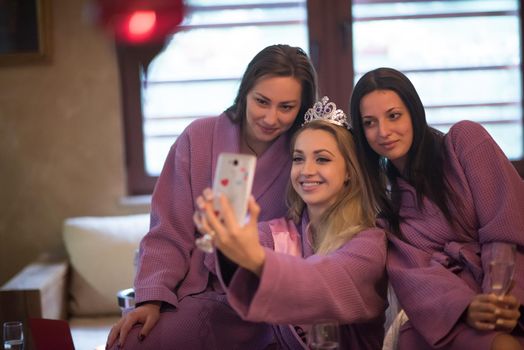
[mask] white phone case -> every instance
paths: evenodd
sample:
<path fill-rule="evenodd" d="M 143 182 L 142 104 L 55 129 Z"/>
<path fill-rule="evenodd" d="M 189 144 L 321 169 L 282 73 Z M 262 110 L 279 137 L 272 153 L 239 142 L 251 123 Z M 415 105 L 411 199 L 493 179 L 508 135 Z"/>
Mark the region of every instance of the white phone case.
<path fill-rule="evenodd" d="M 215 193 L 214 206 L 220 219 L 221 215 L 220 205 L 218 199 L 220 193 L 224 193 L 229 200 L 233 209 L 235 216 L 242 226 L 245 222 L 248 200 L 251 192 L 256 164 L 256 157 L 252 155 L 229 153 L 220 153 L 218 159 L 213 184 L 213 192 Z"/>

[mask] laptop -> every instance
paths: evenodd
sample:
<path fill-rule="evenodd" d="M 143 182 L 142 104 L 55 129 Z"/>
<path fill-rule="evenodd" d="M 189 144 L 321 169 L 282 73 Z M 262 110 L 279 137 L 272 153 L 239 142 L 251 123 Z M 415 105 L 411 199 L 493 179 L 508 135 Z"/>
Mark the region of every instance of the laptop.
<path fill-rule="evenodd" d="M 50 319 L 30 318 L 29 321 L 29 326 L 35 350 L 75 350 L 74 345 L 69 325 L 67 321 Z"/>

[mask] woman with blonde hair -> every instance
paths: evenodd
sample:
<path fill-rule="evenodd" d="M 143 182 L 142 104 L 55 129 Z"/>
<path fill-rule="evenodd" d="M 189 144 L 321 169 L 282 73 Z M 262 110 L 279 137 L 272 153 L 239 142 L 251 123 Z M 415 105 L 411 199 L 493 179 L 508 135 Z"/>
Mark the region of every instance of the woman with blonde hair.
<path fill-rule="evenodd" d="M 219 253 L 215 254 L 221 282 L 227 293 L 229 303 L 243 319 L 271 324 L 273 336 L 278 348 L 295 349 L 307 348 L 307 334 L 311 325 L 325 319 L 336 321 L 340 324 L 340 349 L 381 349 L 384 333 L 383 328 L 387 281 L 385 272 L 386 242 L 384 231 L 374 226 L 376 207 L 370 195 L 370 186 L 362 175 L 356 156 L 348 118 L 326 96 L 306 113 L 304 125 L 294 135 L 291 142 L 292 158 L 288 196 L 289 216 L 258 223 L 260 208 L 252 197 L 248 206 L 249 220 L 243 227 L 236 221 L 226 197 L 220 196 L 223 220 L 217 218 L 212 206 L 213 193 L 208 189 L 197 200 L 200 210 L 194 217 L 202 232 L 213 233 L 213 241 Z"/>

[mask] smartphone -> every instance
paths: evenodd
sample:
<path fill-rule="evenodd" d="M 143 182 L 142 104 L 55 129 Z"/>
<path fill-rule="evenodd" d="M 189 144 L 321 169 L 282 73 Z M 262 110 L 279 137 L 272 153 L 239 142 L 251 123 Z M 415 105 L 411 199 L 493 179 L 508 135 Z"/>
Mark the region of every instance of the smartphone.
<path fill-rule="evenodd" d="M 213 184 L 213 191 L 215 195 L 214 202 L 214 207 L 219 218 L 221 218 L 221 209 L 219 201 L 219 195 L 224 194 L 229 200 L 237 220 L 241 225 L 245 225 L 248 200 L 251 193 L 256 165 L 256 157 L 252 155 L 232 153 L 219 153 Z"/>

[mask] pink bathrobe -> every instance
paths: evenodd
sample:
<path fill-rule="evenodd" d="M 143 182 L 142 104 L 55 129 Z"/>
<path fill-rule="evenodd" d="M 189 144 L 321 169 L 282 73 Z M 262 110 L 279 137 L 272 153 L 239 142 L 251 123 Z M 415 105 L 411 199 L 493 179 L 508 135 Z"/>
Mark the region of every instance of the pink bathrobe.
<path fill-rule="evenodd" d="M 204 264 L 205 253 L 195 247 L 196 232 L 192 219 L 193 214 L 196 209 L 195 200 L 202 192 L 205 187 L 210 187 L 218 154 L 222 152 L 240 152 L 240 128 L 222 114 L 219 118 L 200 119 L 189 125 L 171 148 L 153 193 L 150 230 L 140 243 L 140 259 L 135 283 L 136 303 L 154 300 L 164 301 L 160 320 L 146 339 L 139 343 L 137 339 L 139 326 L 135 327 L 126 340 L 125 349 L 152 349 L 262 349 L 274 342 L 268 325 L 243 321 L 229 305 L 215 275 L 209 269 L 215 270 L 213 260 Z M 265 220 L 284 215 L 286 211 L 284 196 L 291 164 L 288 135 L 278 138 L 258 160 L 253 188 L 253 195 L 262 208 L 261 219 Z"/>
<path fill-rule="evenodd" d="M 341 349 L 370 350 L 382 349 L 384 314 L 387 303 L 386 289 L 387 281 L 385 270 L 386 254 L 386 238 L 383 230 L 375 228 L 362 231 L 336 251 L 324 256 L 314 255 L 309 236 L 305 234 L 308 220 L 304 217 L 298 231 L 293 222 L 280 218 L 259 225 L 261 243 L 266 247 L 266 260 L 260 278 L 243 268 L 239 268 L 226 276 L 220 274 L 222 283 L 227 284 L 228 300 L 235 310 L 247 320 L 273 323 L 275 336 L 278 340 L 278 348 L 287 349 L 306 349 L 305 345 L 299 338 L 292 325 L 309 325 L 324 319 L 336 320 L 340 323 Z"/>
<path fill-rule="evenodd" d="M 477 331 L 466 324 L 464 316 L 468 306 L 476 294 L 489 291 L 487 276 L 491 242 L 503 241 L 516 243 L 518 248 L 515 275 L 516 285 L 511 293 L 524 303 L 524 183 L 514 168 L 487 132 L 479 124 L 471 122 L 460 122 L 453 126 L 445 137 L 445 171 L 446 177 L 463 206 L 457 217 L 459 221 L 455 227 L 450 227 L 439 208 L 425 198 L 423 210 L 416 209 L 416 195 L 414 189 L 403 180 L 399 180 L 402 201 L 400 215 L 403 220 L 400 227 L 407 243 L 391 236 L 387 264 L 389 277 L 401 305 L 405 310 L 410 320 L 400 329 L 399 350 L 419 350 L 436 348 L 461 350 L 466 349 L 489 350 L 492 340 L 499 333 L 492 331 Z M 517 330 L 520 334 L 520 340 L 524 346 L 524 324 L 522 316 Z"/>

